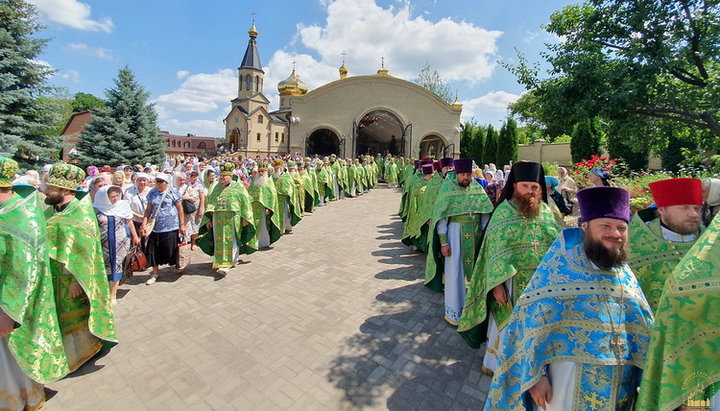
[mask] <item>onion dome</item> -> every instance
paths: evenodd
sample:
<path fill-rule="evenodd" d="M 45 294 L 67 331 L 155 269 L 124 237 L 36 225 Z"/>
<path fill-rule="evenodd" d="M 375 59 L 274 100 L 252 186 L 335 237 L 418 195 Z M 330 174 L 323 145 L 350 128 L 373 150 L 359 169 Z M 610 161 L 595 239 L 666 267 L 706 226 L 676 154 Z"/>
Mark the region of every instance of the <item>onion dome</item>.
<path fill-rule="evenodd" d="M 308 89 L 306 85 L 302 82 L 297 74 L 293 68 L 292 74 L 286 79 L 280 82 L 277 87 L 278 90 L 281 95 L 286 95 L 299 96 L 307 93 Z"/>
<path fill-rule="evenodd" d="M 255 26 L 254 20 L 251 27 L 248 31 L 249 36 L 254 39 L 255 38 L 257 38 L 258 34 L 259 34 Z"/>
<path fill-rule="evenodd" d="M 347 66 L 346 68 L 344 61 L 343 63 L 339 69 L 340 79 L 344 79 L 347 77 L 348 71 Z"/>

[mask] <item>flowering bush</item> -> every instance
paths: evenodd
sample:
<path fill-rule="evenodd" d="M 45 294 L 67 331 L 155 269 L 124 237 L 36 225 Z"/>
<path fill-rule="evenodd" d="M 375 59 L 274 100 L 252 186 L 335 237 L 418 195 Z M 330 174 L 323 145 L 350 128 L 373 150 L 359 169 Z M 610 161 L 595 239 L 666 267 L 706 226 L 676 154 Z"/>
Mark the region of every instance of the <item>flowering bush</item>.
<path fill-rule="evenodd" d="M 591 185 L 588 180 L 588 174 L 591 169 L 598 168 L 604 169 L 610 173 L 617 165 L 618 159 L 610 159 L 607 157 L 603 157 L 593 154 L 590 159 L 582 159 L 574 165 L 575 181 L 579 186 L 584 187 Z"/>

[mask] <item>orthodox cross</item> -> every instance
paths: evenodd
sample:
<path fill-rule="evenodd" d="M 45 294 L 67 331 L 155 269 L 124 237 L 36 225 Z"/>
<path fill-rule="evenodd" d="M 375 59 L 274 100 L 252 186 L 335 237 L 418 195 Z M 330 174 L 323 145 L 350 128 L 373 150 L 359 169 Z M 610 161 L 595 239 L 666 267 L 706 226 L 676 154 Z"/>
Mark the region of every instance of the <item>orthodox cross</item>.
<path fill-rule="evenodd" d="M 598 397 L 597 393 L 593 392 L 591 395 L 587 395 L 583 397 L 588 403 L 589 408 L 593 410 L 597 410 L 604 406 L 605 404 L 603 400 L 602 402 L 602 399 Z"/>
<path fill-rule="evenodd" d="M 292 62 L 292 71 L 294 72 L 296 68 L 296 59 L 293 59 Z"/>
<path fill-rule="evenodd" d="M 344 50 L 340 53 L 342 57 L 342 64 L 345 64 L 345 57 L 347 56 L 347 52 Z"/>
<path fill-rule="evenodd" d="M 252 13 L 252 22 L 254 26 L 255 23 L 255 19 L 256 13 L 254 10 Z"/>
<path fill-rule="evenodd" d="M 384 68 L 384 57 L 385 56 L 381 57 L 381 67 Z"/>
<path fill-rule="evenodd" d="M 536 239 L 534 239 L 530 244 L 534 249 L 535 254 L 539 253 L 538 252 L 538 247 L 542 244 Z"/>

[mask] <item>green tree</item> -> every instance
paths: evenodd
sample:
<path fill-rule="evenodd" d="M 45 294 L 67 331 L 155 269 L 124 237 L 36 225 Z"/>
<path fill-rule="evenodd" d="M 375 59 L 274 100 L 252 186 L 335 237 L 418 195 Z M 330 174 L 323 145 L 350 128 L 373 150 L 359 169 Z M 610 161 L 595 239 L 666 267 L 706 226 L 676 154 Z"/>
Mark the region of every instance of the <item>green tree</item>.
<path fill-rule="evenodd" d="M 79 112 L 89 110 L 101 110 L 105 108 L 105 101 L 91 94 L 82 92 L 77 92 L 79 93 L 74 94 L 72 102 L 72 108 L 73 112 Z"/>
<path fill-rule="evenodd" d="M 114 80 L 115 87 L 106 91 L 107 102 L 106 109 L 93 114 L 93 118 L 81 135 L 77 149 L 82 165 L 99 164 L 107 164 L 116 165 L 121 163 L 142 164 L 149 162 L 157 165 L 162 161 L 165 148 L 165 144 L 159 132 L 156 122 L 157 115 L 152 104 L 147 103 L 148 94 L 136 80 L 133 72 L 126 66 L 119 71 L 118 78 Z"/>
<path fill-rule="evenodd" d="M 24 168 L 37 168 L 40 164 L 51 163 L 58 159 L 62 138 L 50 135 L 56 118 L 52 105 L 42 97 L 53 90 L 45 83 L 54 72 L 52 68 L 36 60 L 46 44 L 48 40 L 33 37 L 42 27 L 36 22 L 36 8 L 21 0 L 0 0 L 0 153 L 11 156 Z"/>
<path fill-rule="evenodd" d="M 486 138 L 486 131 L 484 127 L 478 125 L 475 127 L 473 139 L 473 145 L 472 149 L 469 154 L 472 159 L 480 166 L 482 166 L 484 157 L 484 153 Z"/>
<path fill-rule="evenodd" d="M 517 124 L 514 119 L 509 117 L 503 125 L 500 132 L 497 153 L 497 161 L 496 166 L 501 167 L 508 164 L 516 162 L 518 157 L 518 141 Z"/>
<path fill-rule="evenodd" d="M 699 151 L 698 145 L 688 128 L 679 126 L 671 126 L 667 125 L 660 131 L 667 136 L 667 146 L 661 152 L 661 160 L 663 169 L 674 172 L 677 172 L 685 159 L 685 151 L 695 152 Z"/>
<path fill-rule="evenodd" d="M 650 148 L 649 144 L 638 144 L 642 141 L 641 136 L 657 135 L 659 131 L 657 129 L 657 122 L 651 119 L 645 119 L 634 116 L 624 120 L 617 120 L 609 123 L 606 139 L 607 149 L 610 157 L 620 159 L 632 170 L 643 170 L 647 168 L 648 164 Z"/>
<path fill-rule="evenodd" d="M 471 156 L 471 151 L 473 147 L 474 141 L 474 135 L 476 127 L 472 120 L 464 124 L 462 132 L 460 138 L 460 155 L 463 159 Z"/>
<path fill-rule="evenodd" d="M 445 101 L 449 104 L 453 103 L 455 99 L 455 95 L 452 92 L 449 85 L 443 80 L 438 72 L 432 69 L 430 65 L 426 64 L 419 74 L 415 82 L 419 85 L 429 90 Z"/>
<path fill-rule="evenodd" d="M 485 139 L 483 160 L 483 164 L 477 164 L 481 167 L 484 164 L 494 163 L 494 164 L 498 165 L 498 151 L 499 137 L 498 133 L 490 123 L 487 128 Z M 502 167 L 501 163 L 499 167 Z"/>
<path fill-rule="evenodd" d="M 597 119 L 586 119 L 579 122 L 573 127 L 572 138 L 570 143 L 571 147 L 571 154 L 573 162 L 577 162 L 583 159 L 589 159 L 592 154 L 600 155 L 600 146 L 601 134 Z"/>
<path fill-rule="evenodd" d="M 510 68 L 530 91 L 511 108 L 524 122 L 527 117 L 542 123 L 556 135 L 560 131 L 567 133 L 567 126 L 595 115 L 608 122 L 635 116 L 671 124 L 680 124 L 699 131 L 691 134 L 698 136 L 705 130 L 714 138 L 698 141 L 706 149 L 720 137 L 720 88 L 718 84 L 720 75 L 720 2 L 699 0 L 588 0 L 581 4 L 568 6 L 552 15 L 546 30 L 564 40 L 548 46 L 549 50 L 541 55 L 551 68 L 542 76 L 538 67 L 521 58 L 519 65 Z M 653 150 L 658 151 L 666 145 L 666 135 L 632 135 L 634 142 L 643 145 L 650 138 Z"/>

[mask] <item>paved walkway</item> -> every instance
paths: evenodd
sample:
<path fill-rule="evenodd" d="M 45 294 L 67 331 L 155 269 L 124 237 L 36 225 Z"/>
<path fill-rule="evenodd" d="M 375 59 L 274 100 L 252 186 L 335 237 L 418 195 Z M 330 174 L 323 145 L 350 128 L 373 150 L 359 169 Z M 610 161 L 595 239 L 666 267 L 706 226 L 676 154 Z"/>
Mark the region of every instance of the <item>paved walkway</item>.
<path fill-rule="evenodd" d="M 361 198 L 338 201 L 305 218 L 291 235 L 285 236 L 270 250 L 249 255 L 249 263 L 233 269 L 225 279 L 216 282 L 209 268 L 210 259 L 197 250 L 186 274 L 178 277 L 171 268 L 162 269 L 159 281 L 151 287 L 141 284 L 148 276 L 139 274 L 121 289 L 116 314 L 120 344 L 107 355 L 92 360 L 74 374 L 49 387 L 59 392 L 47 403 L 47 410 L 116 410 L 291 409 L 295 410 L 376 409 L 481 409 L 490 380 L 480 372 L 482 351 L 471 350 L 442 318 L 442 296 L 422 286 L 424 259 L 400 243 L 401 222 L 396 215 L 401 194 L 381 186 Z"/>

